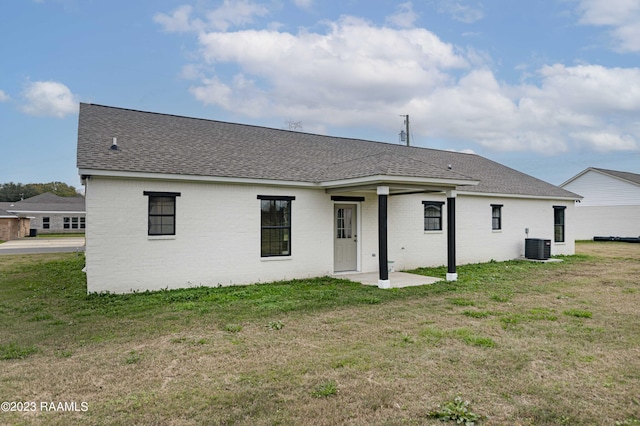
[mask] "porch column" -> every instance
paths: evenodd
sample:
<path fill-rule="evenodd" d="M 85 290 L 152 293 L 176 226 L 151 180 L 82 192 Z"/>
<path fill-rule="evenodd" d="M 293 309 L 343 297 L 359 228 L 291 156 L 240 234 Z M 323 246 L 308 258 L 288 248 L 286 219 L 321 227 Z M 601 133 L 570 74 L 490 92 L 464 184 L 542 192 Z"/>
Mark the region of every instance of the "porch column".
<path fill-rule="evenodd" d="M 387 205 L 389 193 L 389 187 L 385 186 L 377 186 L 378 202 L 378 239 L 379 275 L 378 287 L 381 288 L 387 289 L 391 287 L 388 277 L 388 258 L 387 235 Z"/>
<path fill-rule="evenodd" d="M 446 192 L 447 198 L 447 236 L 448 258 L 448 264 L 446 278 L 447 281 L 457 281 L 456 262 L 456 236 L 455 211 L 456 193 L 453 189 Z"/>

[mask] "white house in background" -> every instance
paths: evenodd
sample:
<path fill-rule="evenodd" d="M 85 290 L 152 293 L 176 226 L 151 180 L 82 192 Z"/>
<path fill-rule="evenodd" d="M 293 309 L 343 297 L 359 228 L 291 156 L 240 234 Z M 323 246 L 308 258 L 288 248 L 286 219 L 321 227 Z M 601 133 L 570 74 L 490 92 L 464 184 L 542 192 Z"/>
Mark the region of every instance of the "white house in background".
<path fill-rule="evenodd" d="M 591 239 L 595 236 L 640 237 L 640 174 L 589 167 L 559 186 L 565 189 L 579 194 L 585 197 L 577 205 L 575 211 L 575 239 Z"/>
<path fill-rule="evenodd" d="M 552 254 L 574 254 L 574 203 L 580 196 L 477 155 L 312 134 L 88 104 L 80 104 L 77 165 L 86 190 L 86 269 L 89 292 L 124 292 L 200 286 L 232 285 L 329 275 L 344 272 L 379 272 L 379 287 L 389 288 L 388 262 L 393 260 L 396 270 L 447 264 L 449 280 L 457 279 L 456 264 L 512 259 L 523 255 L 527 228 L 531 237 L 552 240 Z"/>

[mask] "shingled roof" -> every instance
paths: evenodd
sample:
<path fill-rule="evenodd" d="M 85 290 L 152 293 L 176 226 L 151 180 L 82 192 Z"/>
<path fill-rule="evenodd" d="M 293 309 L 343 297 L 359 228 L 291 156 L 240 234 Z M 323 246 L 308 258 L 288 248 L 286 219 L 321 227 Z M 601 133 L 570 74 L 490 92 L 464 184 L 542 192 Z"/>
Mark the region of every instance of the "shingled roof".
<path fill-rule="evenodd" d="M 81 103 L 78 134 L 77 166 L 81 170 L 152 173 L 318 183 L 372 176 L 386 176 L 452 180 L 480 184 L 459 186 L 459 190 L 474 192 L 565 198 L 580 198 L 575 194 L 477 155 L 355 139 L 334 137 L 254 126 Z M 117 138 L 117 150 L 110 149 L 113 137 Z"/>
<path fill-rule="evenodd" d="M 13 219 L 14 218 L 18 218 L 18 216 L 3 209 L 0 209 L 0 218 L 9 218 Z"/>
<path fill-rule="evenodd" d="M 9 207 L 2 207 L 11 212 L 35 212 L 44 211 L 75 212 L 85 211 L 85 201 L 84 197 L 80 195 L 71 197 L 61 197 L 51 193 L 43 193 L 23 200 L 11 203 Z"/>
<path fill-rule="evenodd" d="M 611 170 L 598 168 L 590 168 L 592 169 L 611 176 L 639 185 L 640 185 L 640 174 L 628 172 Z"/>

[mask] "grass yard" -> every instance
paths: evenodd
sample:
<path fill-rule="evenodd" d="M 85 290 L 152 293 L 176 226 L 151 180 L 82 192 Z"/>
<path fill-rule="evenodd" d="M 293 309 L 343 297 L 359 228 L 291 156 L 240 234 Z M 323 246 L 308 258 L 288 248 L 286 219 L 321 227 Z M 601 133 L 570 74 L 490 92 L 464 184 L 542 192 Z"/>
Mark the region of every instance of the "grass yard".
<path fill-rule="evenodd" d="M 557 263 L 497 262 L 459 267 L 459 282 L 386 291 L 329 278 L 229 288 L 184 290 L 128 295 L 86 295 L 82 254 L 63 254 L 0 256 L 0 401 L 26 402 L 12 406 L 37 410 L 26 412 L 0 412 L 0 424 L 28 424 L 287 425 L 413 425 L 446 424 L 427 414 L 449 407 L 463 418 L 482 416 L 481 425 L 639 425 L 640 409 L 640 244 L 610 243 L 578 243 L 578 254 Z M 52 412 L 51 403 L 76 402 L 69 412 Z M 444 276 L 444 267 L 413 271 L 433 276 Z"/>

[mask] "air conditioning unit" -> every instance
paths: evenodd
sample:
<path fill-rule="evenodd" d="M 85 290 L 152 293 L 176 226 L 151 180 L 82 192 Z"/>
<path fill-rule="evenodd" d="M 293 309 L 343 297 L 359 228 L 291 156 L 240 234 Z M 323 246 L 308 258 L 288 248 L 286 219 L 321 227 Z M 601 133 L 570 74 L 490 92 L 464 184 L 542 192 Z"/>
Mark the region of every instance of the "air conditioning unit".
<path fill-rule="evenodd" d="M 549 259 L 551 255 L 551 240 L 540 239 L 530 238 L 526 238 L 525 241 L 525 258 L 529 259 L 544 260 Z"/>

